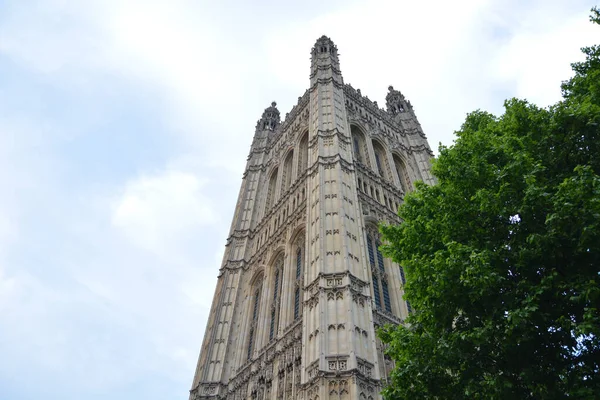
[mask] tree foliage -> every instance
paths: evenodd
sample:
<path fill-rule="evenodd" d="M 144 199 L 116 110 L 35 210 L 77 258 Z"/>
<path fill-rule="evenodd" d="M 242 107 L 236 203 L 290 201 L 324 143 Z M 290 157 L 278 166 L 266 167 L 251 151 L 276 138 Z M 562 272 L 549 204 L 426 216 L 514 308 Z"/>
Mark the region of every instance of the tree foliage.
<path fill-rule="evenodd" d="M 523 100 L 513 99 L 505 102 L 505 113 L 500 118 L 479 110 L 468 115 L 452 147 L 440 147 L 440 154 L 432 167 L 438 183 L 432 186 L 418 184 L 416 191 L 407 196 L 399 212 L 403 222 L 400 226 L 381 226 L 386 243 L 383 251 L 406 269 L 405 297 L 416 311 L 408 317 L 406 326 L 388 327 L 379 333 L 396 365 L 384 394 L 385 399 L 519 399 L 600 398 L 600 46 L 581 49 L 586 55 L 586 61 L 573 64 L 574 77 L 562 85 L 563 100 L 550 108 L 539 108 Z M 600 12 L 593 8 L 591 21 L 600 24 Z"/>

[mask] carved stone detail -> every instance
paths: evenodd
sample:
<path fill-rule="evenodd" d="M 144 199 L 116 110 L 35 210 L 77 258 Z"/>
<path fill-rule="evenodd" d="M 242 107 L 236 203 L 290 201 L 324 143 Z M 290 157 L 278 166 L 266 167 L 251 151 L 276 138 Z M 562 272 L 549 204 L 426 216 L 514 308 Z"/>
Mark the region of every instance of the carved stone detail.
<path fill-rule="evenodd" d="M 310 85 L 282 121 L 276 102 L 266 108 L 257 123 L 232 224 L 219 274 L 219 282 L 211 310 L 190 399 L 258 399 L 347 400 L 351 398 L 380 399 L 381 382 L 394 364 L 381 355 L 384 348 L 374 334 L 376 326 L 402 323 L 407 304 L 401 302 L 399 269 L 386 260 L 386 267 L 373 271 L 373 255 L 366 250 L 365 226 L 379 221 L 398 223 L 397 209 L 416 180 L 435 181 L 428 168 L 432 153 L 412 106 L 402 93 L 390 87 L 386 101 L 386 110 L 343 81 L 336 45 L 323 35 L 311 50 Z M 374 310 L 376 300 L 371 298 L 373 280 L 386 281 L 388 311 Z M 356 146 L 359 137 L 365 145 Z"/>

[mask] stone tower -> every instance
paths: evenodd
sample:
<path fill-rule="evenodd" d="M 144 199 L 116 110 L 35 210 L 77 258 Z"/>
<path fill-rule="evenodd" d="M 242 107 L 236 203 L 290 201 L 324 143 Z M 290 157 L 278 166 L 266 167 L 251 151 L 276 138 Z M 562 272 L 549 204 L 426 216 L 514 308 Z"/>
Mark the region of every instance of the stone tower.
<path fill-rule="evenodd" d="M 400 92 L 390 86 L 385 111 L 342 80 L 336 45 L 324 35 L 317 40 L 311 52 L 310 86 L 282 123 L 275 101 L 265 110 L 257 125 L 246 167 L 192 387 L 190 399 L 291 399 L 320 400 L 381 399 L 379 393 L 392 366 L 375 334 L 376 328 L 386 323 L 400 324 L 410 310 L 410 305 L 402 300 L 404 275 L 400 266 L 381 256 L 377 222 L 399 222 L 396 211 L 406 192 L 411 190 L 415 181 L 434 182 L 429 168 L 432 153 L 411 105 Z"/>

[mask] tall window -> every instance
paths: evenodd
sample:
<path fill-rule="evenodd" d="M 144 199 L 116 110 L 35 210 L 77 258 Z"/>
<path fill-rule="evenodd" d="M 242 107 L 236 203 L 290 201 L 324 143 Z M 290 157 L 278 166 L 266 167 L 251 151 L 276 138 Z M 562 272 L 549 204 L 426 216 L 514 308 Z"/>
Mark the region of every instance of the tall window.
<path fill-rule="evenodd" d="M 379 280 L 376 273 L 373 273 L 372 280 L 373 281 L 374 297 L 376 308 L 376 309 L 380 310 L 381 308 L 381 298 L 379 288 Z"/>
<path fill-rule="evenodd" d="M 405 277 L 405 273 L 403 267 L 401 266 L 399 266 L 400 278 L 403 285 L 405 285 L 406 281 Z"/>
<path fill-rule="evenodd" d="M 378 172 L 381 176 L 385 176 L 384 173 L 381 162 L 381 157 L 380 153 L 376 152 L 375 155 L 376 163 Z"/>
<path fill-rule="evenodd" d="M 358 138 L 355 136 L 354 135 L 353 140 L 354 150 L 355 156 L 357 160 L 358 161 L 362 163 L 362 158 L 360 146 Z"/>
<path fill-rule="evenodd" d="M 260 309 L 260 301 L 262 284 L 259 284 L 255 289 L 253 295 L 251 312 L 252 312 L 251 316 L 249 334 L 248 344 L 247 351 L 247 359 L 251 359 L 254 348 L 255 340 L 255 335 L 257 328 L 258 320 Z M 262 282 L 262 277 L 261 277 L 255 281 L 258 282 Z"/>
<path fill-rule="evenodd" d="M 283 173 L 282 178 L 282 182 L 281 193 L 283 193 L 287 190 L 288 190 L 291 184 L 292 180 L 292 171 L 293 155 L 293 151 L 290 151 L 287 156 L 284 163 L 284 167 L 282 173 Z"/>
<path fill-rule="evenodd" d="M 400 277 L 403 287 L 406 283 L 405 273 L 402 266 L 399 266 Z M 412 312 L 412 308 L 410 302 L 406 301 L 407 307 L 408 312 L 410 313 Z"/>
<path fill-rule="evenodd" d="M 267 190 L 267 194 L 265 206 L 265 213 L 269 211 L 273 204 L 275 196 L 276 185 L 278 172 L 278 169 L 275 169 L 272 173 L 270 177 L 268 186 Z"/>
<path fill-rule="evenodd" d="M 298 247 L 296 254 L 296 273 L 295 275 L 296 281 L 294 293 L 294 320 L 298 319 L 301 314 L 301 291 L 303 288 L 303 274 L 302 276 L 303 268 L 303 256 L 302 247 Z"/>
<path fill-rule="evenodd" d="M 368 152 L 364 135 L 361 131 L 357 126 L 351 125 L 351 132 L 353 147 L 354 159 L 359 162 L 368 166 L 369 162 L 368 156 Z"/>
<path fill-rule="evenodd" d="M 403 160 L 395 154 L 393 156 L 394 166 L 397 174 L 400 181 L 400 185 L 402 189 L 405 193 L 411 189 L 410 179 L 407 172 L 406 166 Z"/>
<path fill-rule="evenodd" d="M 387 157 L 387 153 L 385 149 L 381 143 L 373 139 L 372 143 L 375 156 L 375 165 L 376 171 L 383 179 L 391 180 L 391 169 L 390 169 Z"/>
<path fill-rule="evenodd" d="M 370 265 L 371 265 L 373 290 L 376 309 L 391 312 L 391 303 L 383 255 L 379 249 L 381 243 L 378 239 L 374 239 L 376 234 L 373 232 L 369 232 L 366 239 L 368 256 Z"/>
<path fill-rule="evenodd" d="M 298 168 L 297 175 L 300 176 L 305 172 L 308 167 L 308 132 L 306 132 L 302 138 L 299 144 L 298 164 Z"/>
<path fill-rule="evenodd" d="M 273 299 L 271 307 L 271 314 L 269 332 L 269 340 L 272 340 L 276 334 L 279 315 L 280 305 L 280 299 L 283 269 L 283 255 L 276 260 L 275 266 L 274 276 L 273 291 Z"/>

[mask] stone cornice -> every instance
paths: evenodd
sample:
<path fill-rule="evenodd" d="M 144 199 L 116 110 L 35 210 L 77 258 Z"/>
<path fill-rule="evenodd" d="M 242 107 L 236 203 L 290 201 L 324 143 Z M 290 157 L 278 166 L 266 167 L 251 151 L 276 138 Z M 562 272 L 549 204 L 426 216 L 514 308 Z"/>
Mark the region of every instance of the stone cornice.
<path fill-rule="evenodd" d="M 373 309 L 373 317 L 374 325 L 382 326 L 386 324 L 398 325 L 402 324 L 403 321 L 396 316 L 391 313 L 381 310 Z"/>
<path fill-rule="evenodd" d="M 341 70 L 337 68 L 331 63 L 323 65 L 324 64 L 318 65 L 317 65 L 316 69 L 313 70 L 310 75 L 309 78 L 313 78 L 317 75 L 317 71 L 325 71 L 330 70 L 335 74 L 339 75 L 341 78 Z"/>
<path fill-rule="evenodd" d="M 319 85 L 325 85 L 330 83 L 334 86 L 339 89 L 343 89 L 344 85 L 343 81 L 339 83 L 335 76 L 331 76 L 333 77 L 322 78 L 318 78 L 314 84 L 313 83 L 309 89 L 308 89 L 311 93 L 316 91 Z"/>

